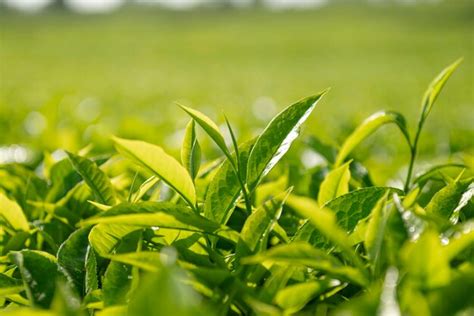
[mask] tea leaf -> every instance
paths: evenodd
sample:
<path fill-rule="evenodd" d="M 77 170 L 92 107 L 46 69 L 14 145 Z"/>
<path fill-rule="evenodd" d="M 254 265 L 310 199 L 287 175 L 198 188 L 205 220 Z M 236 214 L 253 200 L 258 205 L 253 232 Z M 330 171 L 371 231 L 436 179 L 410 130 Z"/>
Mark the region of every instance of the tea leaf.
<path fill-rule="evenodd" d="M 372 115 L 359 125 L 355 131 L 345 140 L 336 158 L 335 167 L 339 167 L 354 149 L 356 147 L 365 139 L 382 126 L 393 123 L 398 127 L 410 145 L 410 142 L 408 132 L 406 126 L 405 118 L 400 113 L 389 111 L 381 111 Z"/>
<path fill-rule="evenodd" d="M 349 162 L 333 170 L 326 176 L 321 184 L 319 191 L 318 198 L 318 202 L 320 206 L 324 205 L 328 202 L 344 194 L 348 193 L 349 187 L 349 181 L 351 176 L 349 168 L 351 162 Z"/>
<path fill-rule="evenodd" d="M 181 105 L 179 105 L 184 111 L 192 117 L 194 121 L 196 121 L 211 138 L 228 158 L 231 159 L 230 153 L 226 145 L 224 138 L 219 129 L 217 125 L 208 117 L 202 113 L 194 109 Z"/>
<path fill-rule="evenodd" d="M 17 230 L 29 231 L 29 224 L 27 219 L 20 206 L 15 201 L 11 200 L 0 191 L 0 219 L 2 219 L 9 225 L 14 229 Z"/>
<path fill-rule="evenodd" d="M 109 179 L 106 175 L 95 163 L 88 159 L 68 152 L 68 156 L 74 168 L 81 176 L 86 183 L 90 188 L 100 203 L 106 205 L 113 205 L 116 203 L 115 194 L 111 183 Z"/>
<path fill-rule="evenodd" d="M 57 271 L 56 258 L 48 253 L 41 251 L 24 250 L 17 252 L 11 252 L 8 256 L 11 261 L 16 264 L 20 272 L 26 291 L 27 296 L 33 306 L 36 306 L 42 308 L 49 308 L 52 301 L 55 289 L 55 282 L 58 275 Z"/>
<path fill-rule="evenodd" d="M 195 179 L 198 173 L 200 164 L 201 156 L 201 149 L 195 133 L 195 121 L 191 120 L 188 124 L 185 131 L 185 135 L 182 146 L 181 151 L 181 161 L 189 173 L 192 179 Z"/>
<path fill-rule="evenodd" d="M 194 209 L 196 201 L 196 194 L 193 182 L 187 171 L 171 156 L 166 153 L 161 147 L 141 141 L 129 140 L 114 137 L 114 141 L 116 145 L 117 150 L 125 156 L 129 158 L 155 174 L 181 195 L 186 202 Z"/>
<path fill-rule="evenodd" d="M 267 174 L 283 156 L 289 149 L 292 143 L 299 134 L 299 129 L 311 113 L 320 99 L 327 92 L 326 91 L 304 99 L 286 108 L 276 116 L 272 120 L 258 138 L 250 153 L 248 161 L 246 178 L 250 192 L 253 191 L 263 176 Z"/>

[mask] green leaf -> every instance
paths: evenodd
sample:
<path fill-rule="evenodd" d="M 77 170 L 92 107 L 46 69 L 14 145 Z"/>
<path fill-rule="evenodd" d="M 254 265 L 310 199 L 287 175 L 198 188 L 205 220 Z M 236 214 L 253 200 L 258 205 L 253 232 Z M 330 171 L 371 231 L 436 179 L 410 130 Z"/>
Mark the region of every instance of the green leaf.
<path fill-rule="evenodd" d="M 320 189 L 318 195 L 318 202 L 320 206 L 324 205 L 328 202 L 344 194 L 348 193 L 349 189 L 349 181 L 351 176 L 349 168 L 350 166 L 350 162 L 347 163 L 329 172 L 321 184 Z"/>
<path fill-rule="evenodd" d="M 185 135 L 182 146 L 181 151 L 181 161 L 183 165 L 189 173 L 192 179 L 195 179 L 198 173 L 201 160 L 201 149 L 195 133 L 195 121 L 191 120 L 188 124 L 185 131 Z"/>
<path fill-rule="evenodd" d="M 75 169 L 81 176 L 92 191 L 98 200 L 100 204 L 111 205 L 116 204 L 115 193 L 109 178 L 107 176 L 94 162 L 86 158 L 78 156 L 68 152 L 68 156 L 72 164 Z"/>
<path fill-rule="evenodd" d="M 196 198 L 195 188 L 192 180 L 185 168 L 174 158 L 166 153 L 161 147 L 141 141 L 121 139 L 121 138 L 114 137 L 114 141 L 117 149 L 120 153 L 134 161 L 155 174 L 181 195 L 186 202 L 193 208 L 195 208 Z"/>
<path fill-rule="evenodd" d="M 315 107 L 318 102 L 327 90 L 321 93 L 304 99 L 286 108 L 275 117 L 271 121 L 257 139 L 250 153 L 248 161 L 246 177 L 249 191 L 253 191 L 263 176 L 265 176 L 278 162 L 289 149 L 293 141 L 298 137 L 300 126 L 304 123 Z"/>
<path fill-rule="evenodd" d="M 434 289 L 449 284 L 451 276 L 451 271 L 449 265 L 449 258 L 444 255 L 444 251 L 437 233 L 433 230 L 427 228 L 417 241 L 406 244 L 402 249 L 401 255 L 405 269 L 409 274 L 412 281 L 419 287 L 425 290 Z"/>
<path fill-rule="evenodd" d="M 410 142 L 408 132 L 406 126 L 405 118 L 399 113 L 391 111 L 382 111 L 374 114 L 369 117 L 363 122 L 356 129 L 344 142 L 336 158 L 335 167 L 339 167 L 353 150 L 365 139 L 382 126 L 393 123 L 397 125 L 409 144 Z"/>
<path fill-rule="evenodd" d="M 83 221 L 83 225 L 99 224 L 92 229 L 89 240 L 96 251 L 102 256 L 108 254 L 120 240 L 123 236 L 137 229 L 150 227 L 155 229 L 164 228 L 201 232 L 218 235 L 228 239 L 235 240 L 236 238 L 235 233 L 229 229 L 192 212 L 186 207 L 167 202 L 140 202 L 135 204 L 123 203 L 116 206 L 98 216 Z"/>
<path fill-rule="evenodd" d="M 274 302 L 280 307 L 285 310 L 285 312 L 290 314 L 295 313 L 299 311 L 309 302 L 325 291 L 329 286 L 329 282 L 322 280 L 320 281 L 310 281 L 302 283 L 293 284 L 279 291 L 276 295 Z"/>
<path fill-rule="evenodd" d="M 131 288 L 132 268 L 128 265 L 119 262 L 111 261 L 104 274 L 102 289 L 103 295 L 104 306 L 121 305 L 127 302 L 127 297 Z M 118 253 L 127 253 L 132 251 L 136 251 L 141 232 L 136 232 L 128 235 L 122 240 L 117 250 Z"/>
<path fill-rule="evenodd" d="M 353 249 L 347 233 L 338 226 L 334 212 L 326 208 L 320 208 L 316 202 L 310 198 L 300 197 L 294 195 L 290 195 L 287 200 L 286 204 L 289 206 L 298 214 L 303 218 L 308 220 L 311 225 L 315 228 L 328 240 L 340 248 L 345 256 L 362 270 L 364 270 L 363 265 L 360 259 Z"/>
<path fill-rule="evenodd" d="M 145 194 L 154 186 L 159 182 L 159 178 L 155 177 L 156 176 L 152 176 L 143 182 L 137 190 L 131 196 L 130 202 L 132 203 L 136 203 L 140 201 Z"/>
<path fill-rule="evenodd" d="M 241 259 L 242 264 L 260 264 L 264 262 L 286 264 L 307 266 L 326 273 L 339 279 L 348 281 L 361 285 L 367 285 L 367 279 L 358 269 L 343 265 L 337 258 L 328 254 L 324 251 L 313 247 L 305 242 L 293 242 L 293 243 L 276 246 L 265 252 Z"/>
<path fill-rule="evenodd" d="M 367 254 L 368 259 L 372 262 L 372 268 L 374 272 L 378 272 L 381 252 L 383 243 L 385 228 L 386 220 L 384 210 L 386 206 L 387 194 L 377 202 L 377 203 L 370 213 L 370 217 L 365 235 L 364 244 Z"/>
<path fill-rule="evenodd" d="M 149 275 L 142 286 L 133 297 L 130 303 L 129 311 L 130 315 L 166 316 L 167 315 L 193 316 L 215 315 L 212 311 L 207 308 L 198 294 L 188 285 L 190 281 L 184 282 L 187 278 L 182 271 L 172 267 L 165 267 L 157 272 Z M 157 295 L 150 295 L 150 293 L 160 293 Z"/>
<path fill-rule="evenodd" d="M 275 224 L 278 220 L 281 214 L 283 205 L 289 192 L 285 192 L 279 196 L 279 197 L 266 202 L 249 216 L 245 222 L 241 231 L 239 241 L 236 250 L 236 257 L 239 258 L 258 252 L 258 247 L 263 241 L 267 240 L 269 234 Z"/>
<path fill-rule="evenodd" d="M 92 228 L 88 238 L 91 245 L 96 252 L 102 257 L 108 257 L 110 253 L 119 244 L 123 237 L 137 230 L 142 228 L 139 226 L 128 225 L 110 224 L 98 224 Z M 92 282 L 94 282 L 92 278 Z"/>
<path fill-rule="evenodd" d="M 436 193 L 430 201 L 426 207 L 426 212 L 429 214 L 433 214 L 440 217 L 445 219 L 449 219 L 459 204 L 462 198 L 464 193 L 469 190 L 469 186 L 471 183 L 471 181 L 456 181 L 449 184 Z"/>
<path fill-rule="evenodd" d="M 80 296 L 84 296 L 85 292 L 86 264 L 86 256 L 89 244 L 88 239 L 90 228 L 82 228 L 72 233 L 68 238 L 60 247 L 57 256 L 58 265 L 59 271 L 64 274 L 69 282 L 74 285 L 75 289 Z"/>
<path fill-rule="evenodd" d="M 163 261 L 163 256 L 166 257 L 166 253 L 162 253 L 147 251 L 142 251 L 140 252 L 135 252 L 112 255 L 110 258 L 111 260 L 134 266 L 149 272 L 157 272 L 161 266 Z"/>
<path fill-rule="evenodd" d="M 98 277 L 98 272 L 97 261 L 95 253 L 92 247 L 88 247 L 87 249 L 86 256 L 85 261 L 86 259 L 85 266 L 85 291 L 86 295 L 90 294 L 91 292 L 96 290 L 99 288 Z"/>
<path fill-rule="evenodd" d="M 229 159 L 231 159 L 230 153 L 226 145 L 224 138 L 219 129 L 217 125 L 208 117 L 202 113 L 194 109 L 181 105 L 179 106 L 196 121 L 204 130 L 211 138 Z"/>
<path fill-rule="evenodd" d="M 418 175 L 416 177 L 413 181 L 414 184 L 418 184 L 421 186 L 423 186 L 425 182 L 433 178 L 437 175 L 440 174 L 441 170 L 453 168 L 462 168 L 460 169 L 469 168 L 465 165 L 463 164 L 449 163 L 445 163 L 447 164 L 443 164 L 432 167 Z"/>
<path fill-rule="evenodd" d="M 332 210 L 336 215 L 338 225 L 348 232 L 352 232 L 359 221 L 367 217 L 380 199 L 388 192 L 394 192 L 402 194 L 400 190 L 388 187 L 369 187 L 367 188 L 360 189 L 341 196 L 333 200 L 326 204 L 326 207 Z"/>
<path fill-rule="evenodd" d="M 206 195 L 204 205 L 204 216 L 218 223 L 225 224 L 231 216 L 235 206 L 235 204 L 241 193 L 241 186 L 237 176 L 230 162 L 226 159 L 222 164 L 210 182 Z M 241 159 L 240 164 L 244 166 L 249 153 L 253 145 L 253 141 L 249 141 L 240 146 L 239 150 Z"/>
<path fill-rule="evenodd" d="M 52 301 L 55 289 L 55 282 L 58 275 L 56 261 L 55 257 L 46 252 L 29 250 L 23 250 L 18 252 L 11 252 L 9 255 L 9 259 L 16 264 L 20 272 L 26 290 L 27 296 L 33 306 L 44 308 L 49 308 Z"/>
<path fill-rule="evenodd" d="M 21 280 L 15 279 L 2 273 L 0 273 L 0 297 L 4 297 L 4 296 L 13 294 L 17 294 L 23 291 L 25 289 Z"/>
<path fill-rule="evenodd" d="M 459 65 L 462 61 L 462 59 L 459 59 L 441 71 L 438 75 L 430 84 L 423 97 L 422 101 L 420 118 L 421 126 L 431 111 L 434 104 L 438 96 L 445 84 L 449 78 Z"/>
<path fill-rule="evenodd" d="M 0 191 L 0 219 L 4 220 L 8 224 L 14 229 L 17 230 L 29 231 L 29 224 L 27 219 L 21 208 L 15 201 L 11 200 Z"/>

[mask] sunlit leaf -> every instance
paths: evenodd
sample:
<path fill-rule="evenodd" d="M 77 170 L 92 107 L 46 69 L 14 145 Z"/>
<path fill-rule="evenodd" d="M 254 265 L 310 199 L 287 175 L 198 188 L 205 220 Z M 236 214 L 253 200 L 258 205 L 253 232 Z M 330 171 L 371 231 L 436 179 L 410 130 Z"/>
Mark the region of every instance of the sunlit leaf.
<path fill-rule="evenodd" d="M 348 193 L 349 188 L 350 172 L 349 167 L 351 162 L 349 162 L 335 169 L 328 173 L 321 184 L 319 191 L 318 198 L 318 202 L 320 206 L 324 205 L 328 202 L 344 194 Z"/>
<path fill-rule="evenodd" d="M 358 126 L 356 130 L 347 138 L 341 147 L 336 159 L 335 165 L 336 167 L 340 166 L 353 150 L 356 147 L 365 139 L 373 133 L 382 126 L 393 123 L 396 124 L 406 139 L 409 140 L 405 119 L 402 115 L 396 112 L 388 111 L 382 111 L 374 114 L 368 118 Z"/>
<path fill-rule="evenodd" d="M 166 153 L 161 147 L 141 141 L 123 139 L 115 137 L 114 140 L 117 150 L 125 156 L 152 172 L 165 182 L 183 197 L 184 200 L 192 207 L 194 207 L 196 200 L 196 194 L 193 182 L 189 174 L 183 166 L 174 158 Z"/>
<path fill-rule="evenodd" d="M 304 265 L 326 273 L 332 276 L 361 285 L 367 285 L 367 278 L 358 269 L 343 265 L 334 257 L 321 250 L 315 248 L 304 242 L 295 242 L 288 244 L 274 247 L 265 252 L 250 257 L 242 258 L 242 264 L 259 264 L 264 262 L 279 263 L 283 263 L 295 265 Z"/>
<path fill-rule="evenodd" d="M 202 113 L 194 109 L 181 105 L 180 106 L 183 110 L 192 117 L 195 122 L 201 126 L 204 130 L 211 138 L 228 158 L 230 157 L 230 153 L 226 145 L 224 138 L 219 129 L 217 125 L 208 117 Z"/>
<path fill-rule="evenodd" d="M 195 121 L 191 120 L 187 126 L 185 131 L 185 135 L 182 146 L 181 151 L 181 161 L 183 165 L 187 170 L 193 179 L 197 176 L 199 169 L 201 157 L 201 151 L 199 143 L 196 136 L 195 129 Z"/>
<path fill-rule="evenodd" d="M 28 221 L 20 206 L 15 201 L 11 200 L 0 191 L 0 219 L 2 219 L 9 225 L 14 229 L 17 230 L 29 231 L 29 226 Z"/>
<path fill-rule="evenodd" d="M 327 91 L 321 93 L 304 99 L 296 103 L 291 105 L 275 116 L 258 138 L 250 153 L 247 168 L 247 181 L 250 191 L 254 189 L 261 179 L 264 176 L 270 171 L 289 149 L 293 141 L 298 137 L 300 126 L 304 123 L 311 113 L 320 99 Z"/>

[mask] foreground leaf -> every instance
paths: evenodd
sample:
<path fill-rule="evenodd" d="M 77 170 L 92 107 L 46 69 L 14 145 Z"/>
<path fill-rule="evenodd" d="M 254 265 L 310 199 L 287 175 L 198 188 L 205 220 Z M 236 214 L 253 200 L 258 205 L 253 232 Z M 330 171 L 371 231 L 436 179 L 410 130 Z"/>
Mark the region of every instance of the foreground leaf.
<path fill-rule="evenodd" d="M 275 117 L 272 120 L 258 138 L 249 156 L 246 176 L 249 189 L 251 192 L 255 188 L 260 181 L 262 177 L 266 175 L 277 163 L 289 149 L 292 143 L 299 134 L 299 129 L 311 113 L 320 99 L 327 91 L 321 93 L 304 99 L 286 108 Z"/>
<path fill-rule="evenodd" d="M 186 202 L 194 209 L 196 201 L 196 194 L 193 182 L 189 174 L 183 166 L 174 158 L 166 153 L 161 147 L 141 141 L 121 139 L 121 138 L 114 137 L 114 141 L 117 149 L 120 153 L 134 161 L 155 174 L 181 195 Z"/>
<path fill-rule="evenodd" d="M 16 264 L 21 274 L 28 298 L 32 304 L 32 305 L 43 308 L 49 308 L 52 301 L 55 289 L 55 282 L 58 275 L 55 257 L 45 252 L 29 250 L 24 250 L 17 252 L 13 252 L 9 254 L 10 260 Z"/>
<path fill-rule="evenodd" d="M 67 240 L 63 243 L 59 249 L 57 256 L 58 260 L 58 268 L 66 277 L 68 281 L 74 285 L 75 289 L 80 296 L 85 295 L 86 265 L 86 256 L 89 244 L 88 237 L 91 228 L 83 228 L 78 230 L 77 230 L 69 236 Z"/>
<path fill-rule="evenodd" d="M 313 247 L 305 242 L 295 242 L 274 247 L 263 253 L 241 259 L 243 264 L 259 264 L 263 262 L 304 265 L 326 273 L 332 276 L 361 285 L 367 285 L 367 279 L 358 269 L 343 265 L 343 264 L 334 257 L 328 254 L 324 251 Z"/>

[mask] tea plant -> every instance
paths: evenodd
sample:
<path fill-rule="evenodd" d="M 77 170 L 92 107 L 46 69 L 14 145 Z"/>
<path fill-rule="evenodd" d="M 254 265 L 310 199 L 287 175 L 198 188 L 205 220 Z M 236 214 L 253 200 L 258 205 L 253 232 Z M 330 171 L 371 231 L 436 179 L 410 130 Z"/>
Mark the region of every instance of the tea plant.
<path fill-rule="evenodd" d="M 231 141 L 227 141 L 216 123 L 199 111 L 181 105 L 191 119 L 185 130 L 180 162 L 156 145 L 137 140 L 113 138 L 118 155 L 89 158 L 89 147 L 78 153 L 68 153 L 58 162 L 46 153 L 40 169 L 33 171 L 21 165 L 3 165 L 0 170 L 1 259 L 0 296 L 4 315 L 313 315 L 466 315 L 474 312 L 474 241 L 472 196 L 474 192 L 472 170 L 459 162 L 437 165 L 413 177 L 418 145 L 423 126 L 442 88 L 460 62 L 455 62 L 434 79 L 423 98 L 420 117 L 413 138 L 402 114 L 390 111 L 378 112 L 363 122 L 337 150 L 312 138 L 306 147 L 320 156 L 324 163 L 306 170 L 295 160 L 279 163 L 299 134 L 300 128 L 327 91 L 311 96 L 287 107 L 271 121 L 257 138 L 239 144 L 230 122 L 225 119 Z M 363 163 L 350 157 L 357 146 L 378 129 L 386 124 L 394 124 L 408 145 L 410 156 L 404 184 L 399 188 L 374 185 Z M 203 164 L 197 132 L 198 127 L 213 141 L 224 157 Z"/>

